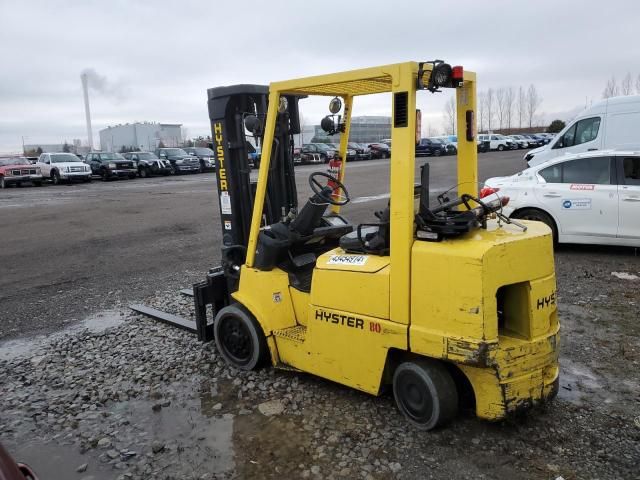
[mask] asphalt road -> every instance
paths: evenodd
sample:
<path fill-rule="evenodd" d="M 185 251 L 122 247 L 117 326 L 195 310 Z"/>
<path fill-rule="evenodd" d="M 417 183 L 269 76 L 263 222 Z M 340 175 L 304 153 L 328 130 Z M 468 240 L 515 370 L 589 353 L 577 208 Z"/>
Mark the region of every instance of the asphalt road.
<path fill-rule="evenodd" d="M 214 173 L 196 175 L 102 182 L 35 188 L 13 188 L 0 191 L 0 316 L 0 338 L 52 331 L 96 311 L 123 306 L 160 291 L 187 287 L 203 278 L 204 273 L 219 260 L 220 228 Z M 374 211 L 387 205 L 389 159 L 349 163 L 345 182 L 353 200 L 342 212 L 354 223 L 375 221 Z M 483 154 L 479 156 L 480 178 L 511 174 L 523 168 L 522 151 Z M 418 166 L 427 160 L 431 166 L 431 193 L 436 194 L 456 184 L 456 157 L 418 159 Z M 309 174 L 327 167 L 309 166 L 297 167 L 300 202 L 305 199 L 309 191 L 307 180 Z"/>

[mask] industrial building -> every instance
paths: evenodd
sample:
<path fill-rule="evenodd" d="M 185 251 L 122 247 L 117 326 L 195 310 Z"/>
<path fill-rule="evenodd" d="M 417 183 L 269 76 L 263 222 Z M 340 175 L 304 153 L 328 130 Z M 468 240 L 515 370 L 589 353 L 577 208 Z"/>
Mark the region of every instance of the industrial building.
<path fill-rule="evenodd" d="M 137 122 L 107 127 L 99 132 L 100 140 L 100 147 L 102 151 L 106 151 L 117 152 L 123 149 L 138 149 L 146 151 L 153 151 L 161 144 L 167 147 L 176 147 L 182 145 L 182 124 L 170 124 L 150 122 Z"/>
<path fill-rule="evenodd" d="M 351 123 L 349 141 L 351 142 L 367 144 L 381 141 L 383 139 L 391 138 L 391 117 L 385 116 L 353 116 Z M 312 142 L 334 143 L 338 143 L 340 137 L 336 135 L 329 138 L 319 125 L 314 126 L 315 132 Z"/>

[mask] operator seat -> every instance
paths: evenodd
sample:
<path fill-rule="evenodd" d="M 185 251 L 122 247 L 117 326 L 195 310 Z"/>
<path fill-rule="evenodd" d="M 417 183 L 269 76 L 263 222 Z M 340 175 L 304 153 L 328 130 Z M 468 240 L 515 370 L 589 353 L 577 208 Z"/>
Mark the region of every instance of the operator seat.
<path fill-rule="evenodd" d="M 339 246 L 348 253 L 362 253 L 378 255 L 388 255 L 390 247 L 390 206 L 388 205 L 385 210 L 379 211 L 374 214 L 380 221 L 380 223 L 374 224 L 360 224 L 356 230 L 345 235 L 340 238 Z"/>

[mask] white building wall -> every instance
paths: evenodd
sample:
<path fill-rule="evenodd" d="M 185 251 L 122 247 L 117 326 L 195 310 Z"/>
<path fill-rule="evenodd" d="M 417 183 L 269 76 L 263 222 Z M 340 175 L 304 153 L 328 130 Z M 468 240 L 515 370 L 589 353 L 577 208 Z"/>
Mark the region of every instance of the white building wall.
<path fill-rule="evenodd" d="M 112 126 L 102 130 L 99 132 L 100 140 L 100 148 L 104 151 L 110 151 L 115 152 L 119 151 L 124 147 L 152 151 L 157 147 L 161 140 L 166 147 L 177 146 L 182 143 L 182 133 L 181 124 L 162 124 L 158 123 L 144 122 Z"/>

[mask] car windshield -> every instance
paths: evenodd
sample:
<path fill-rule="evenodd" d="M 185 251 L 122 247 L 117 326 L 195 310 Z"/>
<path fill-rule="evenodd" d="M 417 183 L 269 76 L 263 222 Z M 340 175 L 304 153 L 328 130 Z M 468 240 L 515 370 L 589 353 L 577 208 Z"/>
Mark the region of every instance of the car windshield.
<path fill-rule="evenodd" d="M 137 153 L 138 159 L 143 160 L 153 160 L 157 159 L 157 156 L 154 154 L 150 152 Z"/>
<path fill-rule="evenodd" d="M 103 160 L 125 160 L 123 156 L 117 153 L 100 153 L 100 159 Z"/>
<path fill-rule="evenodd" d="M 0 166 L 15 165 L 29 165 L 30 163 L 27 159 L 21 158 L 0 158 Z"/>
<path fill-rule="evenodd" d="M 202 147 L 197 147 L 193 149 L 196 155 L 207 156 L 212 156 L 215 154 L 214 153 L 211 149 Z"/>
<path fill-rule="evenodd" d="M 67 153 L 63 153 L 61 154 L 51 154 L 51 162 L 54 163 L 79 162 L 82 162 L 82 159 L 73 154 Z"/>
<path fill-rule="evenodd" d="M 177 148 L 168 148 L 162 150 L 162 153 L 164 153 L 168 155 L 181 155 L 186 156 L 187 154 L 183 149 Z"/>
<path fill-rule="evenodd" d="M 441 139 L 431 138 L 431 142 L 438 144 L 443 144 L 443 141 Z"/>

